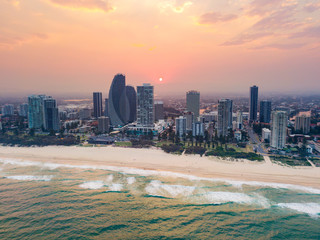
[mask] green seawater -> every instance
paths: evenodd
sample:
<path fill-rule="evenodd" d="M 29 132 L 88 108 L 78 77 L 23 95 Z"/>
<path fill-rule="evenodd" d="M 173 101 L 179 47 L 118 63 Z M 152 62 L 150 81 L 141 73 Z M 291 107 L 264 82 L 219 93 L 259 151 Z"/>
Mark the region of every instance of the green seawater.
<path fill-rule="evenodd" d="M 141 170 L 136 170 L 134 174 L 127 171 L 114 171 L 92 167 L 73 167 L 69 165 L 48 165 L 10 160 L 1 160 L 0 165 L 0 239 L 320 239 L 320 189 L 269 184 L 190 178 L 167 174 L 158 175 Z"/>

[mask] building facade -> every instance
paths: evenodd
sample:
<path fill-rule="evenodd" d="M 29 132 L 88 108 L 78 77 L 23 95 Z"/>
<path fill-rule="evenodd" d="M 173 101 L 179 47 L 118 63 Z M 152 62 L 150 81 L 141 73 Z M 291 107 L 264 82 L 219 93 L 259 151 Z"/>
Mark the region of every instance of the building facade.
<path fill-rule="evenodd" d="M 271 137 L 271 130 L 267 128 L 263 128 L 262 131 L 262 141 L 270 143 Z"/>
<path fill-rule="evenodd" d="M 104 102 L 105 102 L 104 112 L 104 116 L 107 117 L 109 116 L 109 107 L 108 98 L 106 98 Z"/>
<path fill-rule="evenodd" d="M 155 118 L 155 122 L 159 121 L 160 120 L 164 120 L 164 108 L 163 101 L 155 101 L 154 106 Z"/>
<path fill-rule="evenodd" d="M 117 74 L 114 78 L 111 85 L 109 92 L 109 96 L 108 100 L 109 106 L 109 115 L 111 123 L 114 126 L 121 126 L 125 125 L 126 121 L 126 115 L 127 117 L 126 110 L 126 99 L 125 76 L 121 74 Z"/>
<path fill-rule="evenodd" d="M 237 114 L 237 122 L 236 120 L 237 124 L 237 129 L 240 129 L 240 131 L 243 127 L 243 115 L 242 111 L 238 111 Z"/>
<path fill-rule="evenodd" d="M 137 124 L 138 126 L 149 127 L 153 127 L 154 119 L 154 87 L 149 84 L 143 84 L 143 86 L 138 86 L 137 89 Z"/>
<path fill-rule="evenodd" d="M 49 131 L 53 130 L 54 131 L 59 131 L 60 127 L 59 114 L 58 109 L 56 104 L 56 100 L 51 97 L 47 97 L 43 99 L 43 117 L 44 123 L 43 121 L 43 126 L 45 130 Z"/>
<path fill-rule="evenodd" d="M 194 119 L 197 119 L 199 117 L 200 111 L 200 92 L 192 90 L 186 93 L 186 105 L 187 111 L 192 112 L 194 115 Z"/>
<path fill-rule="evenodd" d="M 14 106 L 11 104 L 5 104 L 2 108 L 2 116 L 10 116 L 14 115 Z"/>
<path fill-rule="evenodd" d="M 137 115 L 137 95 L 134 87 L 130 86 L 126 86 L 126 81 L 125 76 L 121 74 L 117 74 L 114 78 L 111 85 L 109 92 L 108 105 L 108 116 L 110 119 L 111 125 L 116 126 L 123 126 L 128 123 L 136 121 Z"/>
<path fill-rule="evenodd" d="M 19 109 L 19 116 L 26 117 L 28 116 L 28 104 L 26 103 L 22 103 L 24 104 L 20 104 Z"/>
<path fill-rule="evenodd" d="M 126 123 L 130 123 L 136 121 L 137 105 L 137 101 L 136 92 L 134 88 L 135 87 L 130 86 L 126 86 L 126 91 L 127 103 L 127 107 L 126 105 L 127 110 Z"/>
<path fill-rule="evenodd" d="M 228 129 L 232 128 L 232 117 L 233 105 L 233 101 L 229 99 L 223 99 L 219 101 L 218 106 L 218 114 L 217 131 L 218 137 L 224 137 L 228 135 Z"/>
<path fill-rule="evenodd" d="M 176 135 L 177 135 L 181 138 L 185 135 L 186 135 L 187 132 L 186 127 L 187 121 L 185 117 L 181 116 L 180 117 L 175 119 L 175 124 L 176 126 L 175 131 Z"/>
<path fill-rule="evenodd" d="M 252 123 L 253 122 L 257 121 L 258 103 L 258 87 L 254 85 L 255 86 L 250 87 L 250 91 L 249 106 L 250 106 L 249 111 L 249 119 Z"/>
<path fill-rule="evenodd" d="M 93 111 L 94 109 L 93 114 L 94 118 L 97 118 L 103 115 L 102 97 L 102 93 L 100 92 L 94 92 L 93 95 Z"/>
<path fill-rule="evenodd" d="M 204 123 L 200 122 L 194 122 L 192 125 L 192 135 L 195 136 L 204 136 L 204 132 L 205 128 Z"/>
<path fill-rule="evenodd" d="M 84 109 L 80 109 L 79 114 L 80 121 L 81 120 L 89 120 L 91 117 L 92 113 L 92 109 L 86 108 L 82 108 Z"/>
<path fill-rule="evenodd" d="M 28 97 L 28 124 L 30 129 L 33 128 L 38 129 L 43 127 L 44 118 L 43 115 L 43 100 L 45 97 L 45 95 L 32 95 Z"/>
<path fill-rule="evenodd" d="M 186 121 L 186 128 L 187 132 L 192 131 L 193 124 L 195 120 L 194 121 L 194 116 L 193 112 L 187 111 L 186 110 L 183 114 L 183 115 L 186 119 L 187 123 Z"/>
<path fill-rule="evenodd" d="M 294 127 L 296 132 L 301 132 L 302 134 L 306 134 L 310 133 L 311 117 L 311 116 L 310 112 L 302 112 L 298 114 L 295 119 L 295 123 Z"/>
<path fill-rule="evenodd" d="M 260 102 L 260 106 L 259 121 L 262 123 L 270 123 L 271 119 L 271 101 L 265 100 L 261 101 Z"/>
<path fill-rule="evenodd" d="M 98 131 L 101 133 L 108 133 L 110 128 L 110 121 L 109 117 L 102 116 L 98 118 Z"/>
<path fill-rule="evenodd" d="M 282 149 L 285 147 L 286 141 L 287 124 L 288 120 L 288 116 L 286 112 L 282 111 L 273 111 L 272 114 L 271 134 L 271 146 L 274 148 L 278 149 Z"/>

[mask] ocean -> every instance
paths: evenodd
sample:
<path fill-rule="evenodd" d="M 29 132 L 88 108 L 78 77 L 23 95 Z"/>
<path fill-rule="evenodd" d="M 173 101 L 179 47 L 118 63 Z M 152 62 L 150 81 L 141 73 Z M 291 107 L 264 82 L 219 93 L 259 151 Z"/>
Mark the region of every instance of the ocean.
<path fill-rule="evenodd" d="M 320 239 L 320 189 L 295 185 L 259 182 L 237 181 L 209 178 L 202 178 L 191 175 L 121 167 L 78 166 L 9 159 L 0 159 L 0 239 L 191 239 Z"/>

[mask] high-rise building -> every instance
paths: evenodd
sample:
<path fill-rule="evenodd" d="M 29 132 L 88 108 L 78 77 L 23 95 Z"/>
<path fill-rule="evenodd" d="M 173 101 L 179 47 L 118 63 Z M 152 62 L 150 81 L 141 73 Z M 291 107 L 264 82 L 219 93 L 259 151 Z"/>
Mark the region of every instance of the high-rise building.
<path fill-rule="evenodd" d="M 270 123 L 271 119 L 271 101 L 265 100 L 261 101 L 260 102 L 260 109 L 259 118 L 260 122 L 265 123 Z"/>
<path fill-rule="evenodd" d="M 149 84 L 143 84 L 143 86 L 138 86 L 137 89 L 137 123 L 139 126 L 148 127 L 153 127 L 154 119 L 154 87 Z"/>
<path fill-rule="evenodd" d="M 192 135 L 195 136 L 204 136 L 204 123 L 202 122 L 194 122 L 192 125 Z"/>
<path fill-rule="evenodd" d="M 238 111 L 237 114 L 237 122 L 236 120 L 237 124 L 237 128 L 239 129 L 242 129 L 243 127 L 243 115 L 242 111 Z"/>
<path fill-rule="evenodd" d="M 89 120 L 91 117 L 92 113 L 92 109 L 86 108 L 82 108 L 84 109 L 80 109 L 79 114 L 79 118 L 82 120 Z"/>
<path fill-rule="evenodd" d="M 93 95 L 93 107 L 94 111 L 93 116 L 96 118 L 100 117 L 101 116 L 102 116 L 103 107 L 102 106 L 102 93 L 100 92 L 94 92 Z"/>
<path fill-rule="evenodd" d="M 59 111 L 59 119 L 62 120 L 67 120 L 67 111 Z"/>
<path fill-rule="evenodd" d="M 98 131 L 101 133 L 108 133 L 109 131 L 110 125 L 110 121 L 109 117 L 101 116 L 103 117 L 99 117 L 98 120 Z"/>
<path fill-rule="evenodd" d="M 43 100 L 45 97 L 45 95 L 32 95 L 28 97 L 28 123 L 30 130 L 31 128 L 35 128 L 35 129 L 43 127 L 44 120 L 43 113 Z"/>
<path fill-rule="evenodd" d="M 112 125 L 117 126 L 121 126 L 125 124 L 126 120 L 126 116 L 125 112 L 126 108 L 126 101 L 125 80 L 125 76 L 121 74 L 117 74 L 114 78 L 111 85 L 109 93 L 109 114 L 110 120 Z"/>
<path fill-rule="evenodd" d="M 193 112 L 191 112 L 185 111 L 183 114 L 183 115 L 186 119 L 186 128 L 187 132 L 192 131 L 194 120 L 194 116 Z"/>
<path fill-rule="evenodd" d="M 160 121 L 158 120 L 163 120 L 164 118 L 164 108 L 163 101 L 155 101 L 154 105 L 155 117 L 155 122 Z"/>
<path fill-rule="evenodd" d="M 192 112 L 194 115 L 194 119 L 197 119 L 199 117 L 200 109 L 200 92 L 192 90 L 186 93 L 186 101 L 187 111 Z"/>
<path fill-rule="evenodd" d="M 126 90 L 127 106 L 126 105 L 127 110 L 126 113 L 127 111 L 126 123 L 130 123 L 136 121 L 137 105 L 136 107 L 137 101 L 136 96 L 136 92 L 134 88 L 135 87 L 130 86 L 126 86 Z"/>
<path fill-rule="evenodd" d="M 28 116 L 28 104 L 26 103 L 22 103 L 24 104 L 20 104 L 19 109 L 19 116 L 26 117 Z"/>
<path fill-rule="evenodd" d="M 105 101 L 104 116 L 107 117 L 109 116 L 109 107 L 108 98 L 106 98 Z"/>
<path fill-rule="evenodd" d="M 250 107 L 249 112 L 249 120 L 252 122 L 257 121 L 258 103 L 258 87 L 254 85 L 255 86 L 250 87 L 250 96 L 249 103 Z"/>
<path fill-rule="evenodd" d="M 45 97 L 43 100 L 43 121 L 44 119 L 43 125 L 44 129 L 48 131 L 52 130 L 57 131 L 59 131 L 60 127 L 59 115 L 57 106 L 56 105 L 56 100 L 51 97 Z"/>
<path fill-rule="evenodd" d="M 287 113 L 284 111 L 273 111 L 272 114 L 271 134 L 271 146 L 274 148 L 278 149 L 282 149 L 285 147 L 286 141 L 286 134 L 288 117 Z"/>
<path fill-rule="evenodd" d="M 175 123 L 176 127 L 175 130 L 176 136 L 177 134 L 180 138 L 187 134 L 186 125 L 186 118 L 182 116 L 179 116 L 181 117 L 175 119 Z"/>
<path fill-rule="evenodd" d="M 117 74 L 114 78 L 110 87 L 109 93 L 108 104 L 108 113 L 110 120 L 111 124 L 114 126 L 121 126 L 125 125 L 128 121 L 130 114 L 134 115 L 134 110 L 133 108 L 131 112 L 130 110 L 130 106 L 134 106 L 134 104 L 129 103 L 129 101 L 127 97 L 127 89 L 131 89 L 130 88 L 126 88 L 125 76 L 121 74 Z M 132 90 L 128 90 L 128 91 L 132 92 Z"/>
<path fill-rule="evenodd" d="M 5 104 L 2 108 L 2 115 L 5 116 L 10 116 L 14 114 L 14 106 L 11 104 Z"/>
<path fill-rule="evenodd" d="M 218 108 L 218 113 L 217 132 L 219 138 L 221 136 L 224 137 L 228 135 L 228 129 L 231 128 L 232 128 L 232 119 L 233 105 L 233 101 L 229 99 L 222 99 L 219 101 Z"/>
<path fill-rule="evenodd" d="M 310 132 L 311 118 L 311 112 L 301 112 L 296 116 L 295 121 L 295 131 L 298 131 L 304 134 L 308 134 Z"/>

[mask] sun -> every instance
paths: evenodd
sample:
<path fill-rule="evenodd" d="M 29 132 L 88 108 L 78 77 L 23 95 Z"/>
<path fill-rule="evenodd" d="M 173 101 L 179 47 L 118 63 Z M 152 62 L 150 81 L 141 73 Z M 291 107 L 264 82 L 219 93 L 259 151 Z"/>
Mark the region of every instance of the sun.
<path fill-rule="evenodd" d="M 163 80 L 162 76 L 161 78 L 160 76 L 159 81 L 162 82 Z"/>

